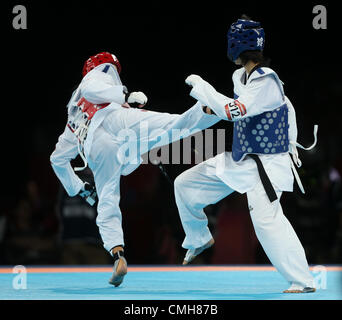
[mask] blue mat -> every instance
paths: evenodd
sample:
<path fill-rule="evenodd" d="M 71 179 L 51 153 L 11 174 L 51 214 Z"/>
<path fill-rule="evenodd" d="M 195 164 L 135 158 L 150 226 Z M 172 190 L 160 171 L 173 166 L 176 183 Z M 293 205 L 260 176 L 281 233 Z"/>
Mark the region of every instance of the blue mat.
<path fill-rule="evenodd" d="M 111 273 L 103 272 L 77 272 L 27 273 L 26 284 L 26 289 L 14 289 L 13 284 L 14 279 L 17 275 L 13 273 L 0 273 L 0 300 L 133 300 L 290 300 L 342 300 L 342 271 L 327 271 L 325 285 L 314 293 L 302 294 L 285 294 L 281 292 L 290 286 L 277 271 L 253 271 L 191 271 L 129 272 L 121 286 L 116 288 L 107 283 Z"/>

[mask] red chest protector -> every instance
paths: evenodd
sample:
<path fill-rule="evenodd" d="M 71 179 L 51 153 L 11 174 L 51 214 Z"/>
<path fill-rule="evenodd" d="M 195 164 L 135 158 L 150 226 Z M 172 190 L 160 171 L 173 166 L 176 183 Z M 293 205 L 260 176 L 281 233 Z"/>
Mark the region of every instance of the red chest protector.
<path fill-rule="evenodd" d="M 94 104 L 88 101 L 83 97 L 78 101 L 77 106 L 79 106 L 81 108 L 82 112 L 86 114 L 89 121 L 90 120 L 91 120 L 94 115 L 97 111 L 102 109 L 108 106 L 109 104 L 110 103 L 98 104 Z"/>
<path fill-rule="evenodd" d="M 87 165 L 87 161 L 84 152 L 83 148 L 84 142 L 87 136 L 88 129 L 92 118 L 96 112 L 108 106 L 110 103 L 100 104 L 95 104 L 91 103 L 82 97 L 78 102 L 75 113 L 72 119 L 68 120 L 67 126 L 76 136 L 78 140 L 78 151 L 85 164 L 84 167 L 76 168 L 73 170 L 78 171 L 83 170 Z M 79 108 L 77 111 L 77 106 Z"/>

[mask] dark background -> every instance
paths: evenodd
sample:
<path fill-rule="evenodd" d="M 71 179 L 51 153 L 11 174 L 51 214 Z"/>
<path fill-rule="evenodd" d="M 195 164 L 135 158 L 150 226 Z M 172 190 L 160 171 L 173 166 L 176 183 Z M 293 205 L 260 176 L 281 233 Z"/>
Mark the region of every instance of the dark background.
<path fill-rule="evenodd" d="M 109 256 L 102 248 L 94 221 L 96 212 L 77 198 L 69 199 L 64 193 L 50 166 L 49 157 L 66 123 L 66 104 L 75 86 L 80 82 L 83 63 L 89 56 L 102 51 L 110 51 L 117 56 L 122 66 L 121 79 L 130 91 L 143 91 L 149 98 L 147 109 L 181 114 L 195 102 L 188 94 L 190 89 L 183 83 L 188 74 L 198 74 L 208 81 L 221 93 L 232 96 L 231 76 L 236 67 L 226 57 L 226 34 L 230 25 L 244 13 L 263 24 L 266 34 L 265 56 L 271 57 L 271 66 L 285 84 L 285 92 L 296 108 L 299 133 L 298 141 L 305 145 L 311 145 L 313 125 L 319 124 L 319 141 L 315 151 L 299 152 L 304 165 L 299 171 L 306 190 L 303 196 L 295 185 L 295 192 L 284 194 L 282 200 L 285 213 L 297 232 L 304 246 L 310 264 L 342 263 L 342 207 L 341 186 L 342 164 L 341 105 L 342 89 L 340 53 L 341 29 L 338 4 L 334 2 L 244 2 L 173 2 L 143 3 L 107 1 L 71 1 L 31 2 L 33 1 L 2 2 L 2 90 L 1 125 L 2 165 L 0 220 L 0 264 L 101 264 L 110 262 Z M 121 203 L 128 261 L 132 264 L 179 264 L 185 251 L 181 247 L 184 235 L 178 216 L 172 189 L 157 167 L 150 164 L 140 166 L 132 175 L 122 178 Z M 196 263 L 226 263 L 246 264 L 270 263 L 256 239 L 250 219 L 245 195 L 235 194 L 205 209 L 217 244 L 197 259 Z M 312 7 L 317 4 L 325 5 L 328 11 L 327 30 L 314 30 Z M 14 30 L 12 26 L 13 7 L 18 4 L 26 5 L 27 13 L 27 30 Z M 172 180 L 191 165 L 165 165 Z M 222 121 L 213 128 L 226 128 L 226 139 L 229 147 L 233 125 Z"/>

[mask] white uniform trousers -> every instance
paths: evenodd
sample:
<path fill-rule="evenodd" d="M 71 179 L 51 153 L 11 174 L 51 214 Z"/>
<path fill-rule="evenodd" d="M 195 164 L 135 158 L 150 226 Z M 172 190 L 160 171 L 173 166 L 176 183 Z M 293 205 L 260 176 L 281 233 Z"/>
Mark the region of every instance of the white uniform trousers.
<path fill-rule="evenodd" d="M 114 247 L 120 245 L 124 245 L 124 239 L 122 227 L 122 217 L 119 205 L 120 199 L 120 179 L 121 175 L 127 175 L 139 166 L 141 160 L 140 156 L 144 153 L 152 149 L 158 141 L 158 146 L 168 144 L 183 137 L 180 130 L 179 135 L 175 134 L 173 129 L 183 129 L 188 128 L 192 134 L 208 127 L 220 120 L 217 117 L 208 115 L 203 112 L 200 104 L 196 104 L 195 106 L 180 115 L 165 113 L 161 113 L 130 108 L 130 109 L 121 108 L 110 113 L 93 133 L 93 138 L 90 150 L 87 156 L 88 164 L 94 175 L 95 184 L 99 199 L 97 208 L 98 214 L 96 222 L 106 250 L 110 251 Z M 137 150 L 136 159 L 131 159 L 132 161 L 124 163 L 119 155 L 119 151 L 126 142 L 122 140 L 122 134 L 126 128 L 130 135 L 130 143 L 137 146 L 137 142 L 146 144 L 142 150 Z M 144 122 L 148 125 L 148 130 L 141 130 L 141 123 Z M 185 137 L 191 133 L 188 133 L 183 136 Z"/>
<path fill-rule="evenodd" d="M 287 281 L 307 287 L 314 287 L 314 281 L 309 269 L 304 250 L 293 228 L 287 218 L 284 216 L 280 202 L 282 192 L 275 189 L 277 194 L 278 199 L 271 204 L 266 194 L 261 181 L 259 181 L 252 190 L 247 192 L 248 203 L 251 217 L 257 237 L 270 261 L 273 265 L 284 277 Z M 208 225 L 208 221 L 203 208 L 210 204 L 214 204 L 235 191 L 216 176 L 216 157 L 201 163 L 180 174 L 175 181 L 175 195 L 181 221 L 186 235 L 182 246 L 187 249 L 192 249 L 200 247 L 207 243 L 212 237 Z"/>

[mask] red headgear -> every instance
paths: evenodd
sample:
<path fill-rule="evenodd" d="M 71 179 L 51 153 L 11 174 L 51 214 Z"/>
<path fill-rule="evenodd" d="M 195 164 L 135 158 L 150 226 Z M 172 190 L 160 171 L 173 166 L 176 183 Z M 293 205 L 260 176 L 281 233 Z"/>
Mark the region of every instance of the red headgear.
<path fill-rule="evenodd" d="M 83 67 L 82 73 L 83 77 L 89 72 L 93 69 L 99 65 L 106 63 L 110 63 L 116 66 L 117 68 L 118 73 L 120 74 L 121 70 L 121 66 L 118 59 L 117 60 L 116 56 L 108 52 L 102 52 L 90 57 L 85 63 Z"/>

